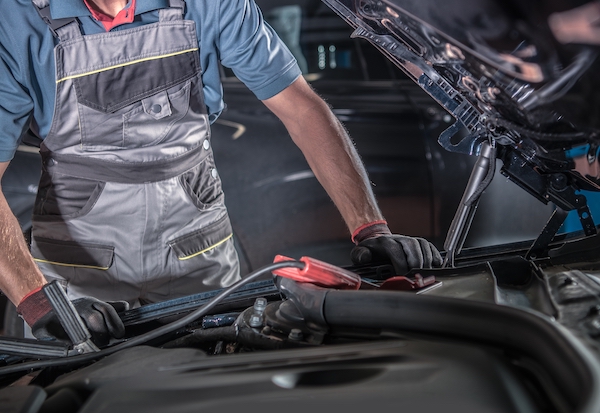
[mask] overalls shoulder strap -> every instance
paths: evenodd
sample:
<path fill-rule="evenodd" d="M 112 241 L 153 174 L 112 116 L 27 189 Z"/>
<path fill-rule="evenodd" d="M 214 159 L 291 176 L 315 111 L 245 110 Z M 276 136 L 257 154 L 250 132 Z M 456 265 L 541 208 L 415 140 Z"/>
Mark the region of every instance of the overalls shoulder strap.
<path fill-rule="evenodd" d="M 161 22 L 168 21 L 172 21 L 181 20 L 184 13 L 185 7 L 185 0 L 169 0 L 169 8 L 159 10 L 159 19 Z"/>
<path fill-rule="evenodd" d="M 50 12 L 50 7 L 49 0 L 31 0 L 43 21 L 47 24 L 54 36 L 62 40 L 80 35 L 80 33 L 76 18 L 53 19 Z"/>
<path fill-rule="evenodd" d="M 56 19 L 52 18 L 50 11 L 50 5 L 49 0 L 31 0 L 43 21 L 47 24 L 54 36 L 62 40 L 77 37 L 81 35 L 81 32 L 76 18 L 72 18 Z M 169 9 L 162 9 L 159 11 L 160 21 L 170 21 L 181 20 L 185 9 L 185 0 L 169 0 Z"/>

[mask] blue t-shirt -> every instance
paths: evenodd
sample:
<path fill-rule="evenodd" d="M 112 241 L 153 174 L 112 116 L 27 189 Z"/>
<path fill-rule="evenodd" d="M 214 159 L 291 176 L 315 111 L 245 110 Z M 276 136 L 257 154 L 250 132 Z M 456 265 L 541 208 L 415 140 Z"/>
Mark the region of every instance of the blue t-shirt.
<path fill-rule="evenodd" d="M 200 57 L 205 100 L 212 122 L 220 114 L 224 106 L 219 64 L 232 69 L 236 75 L 261 100 L 272 97 L 290 85 L 301 73 L 292 54 L 266 23 L 253 0 L 187 0 L 185 19 L 195 21 L 200 47 Z M 54 110 L 55 88 L 55 73 L 53 49 L 57 41 L 36 11 L 30 0 L 0 0 L 1 19 L 0 32 L 0 163 L 11 160 L 19 144 L 20 135 L 29 127 L 29 119 L 32 114 L 39 135 L 45 137 L 49 131 Z M 94 19 L 82 0 L 51 0 L 51 16 L 56 19 L 78 17 L 84 34 L 93 34 L 106 32 L 102 24 Z M 135 21 L 115 27 L 112 32 L 158 21 L 158 9 L 168 7 L 168 0 L 136 0 Z"/>

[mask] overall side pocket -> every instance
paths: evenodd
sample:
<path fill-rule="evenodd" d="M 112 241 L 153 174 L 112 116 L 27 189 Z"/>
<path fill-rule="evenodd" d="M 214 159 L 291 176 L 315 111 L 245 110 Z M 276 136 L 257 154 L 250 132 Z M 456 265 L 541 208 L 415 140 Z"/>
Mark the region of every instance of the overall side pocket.
<path fill-rule="evenodd" d="M 179 177 L 179 182 L 186 194 L 194 205 L 200 210 L 205 210 L 214 205 L 222 203 L 224 196 L 221 181 L 219 176 L 212 156 L 208 155 L 202 160 L 200 164 L 186 172 Z"/>
<path fill-rule="evenodd" d="M 36 261 L 60 266 L 90 268 L 94 269 L 105 270 L 109 269 L 112 264 L 114 256 L 114 247 L 106 245 L 58 240 L 39 237 L 35 237 L 32 243 L 31 251 L 32 255 Z"/>
<path fill-rule="evenodd" d="M 51 176 L 47 174 L 43 174 L 41 178 L 33 214 L 35 219 L 46 221 L 72 219 L 84 216 L 91 211 L 96 202 L 99 198 L 105 186 L 104 182 L 73 177 L 56 173 Z"/>

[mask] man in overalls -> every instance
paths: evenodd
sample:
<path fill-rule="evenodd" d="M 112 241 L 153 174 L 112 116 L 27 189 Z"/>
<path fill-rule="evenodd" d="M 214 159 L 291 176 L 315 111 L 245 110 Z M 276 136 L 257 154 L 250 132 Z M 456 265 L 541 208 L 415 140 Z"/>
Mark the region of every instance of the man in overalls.
<path fill-rule="evenodd" d="M 59 280 L 93 333 L 121 336 L 124 330 L 114 309 L 104 301 L 124 300 L 132 304 L 155 302 L 230 285 L 240 278 L 232 231 L 211 150 L 210 125 L 224 108 L 218 63 L 228 67 L 280 118 L 338 208 L 359 247 L 353 253 L 355 261 L 366 262 L 374 255 L 391 256 L 399 271 L 441 264 L 439 252 L 425 240 L 391 234 L 376 204 L 363 167 L 347 134 L 326 104 L 309 88 L 290 52 L 264 21 L 253 0 L 4 0 L 0 38 L 0 178 L 19 144 L 20 135 L 29 127 L 40 137 L 43 168 L 34 213 L 31 253 L 26 246 L 18 224 L 0 193 L 0 288 L 10 299 L 37 336 L 46 336 L 51 310 L 40 288 L 48 281 Z"/>

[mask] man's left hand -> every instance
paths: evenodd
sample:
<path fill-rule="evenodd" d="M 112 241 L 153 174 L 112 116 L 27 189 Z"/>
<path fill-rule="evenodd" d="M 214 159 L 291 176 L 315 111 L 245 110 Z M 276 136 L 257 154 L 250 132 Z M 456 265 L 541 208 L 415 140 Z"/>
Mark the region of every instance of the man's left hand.
<path fill-rule="evenodd" d="M 351 253 L 352 261 L 356 264 L 365 264 L 380 261 L 391 261 L 397 275 L 401 275 L 405 274 L 414 268 L 426 268 L 439 267 L 442 263 L 442 259 L 440 254 L 436 247 L 425 239 L 393 234 L 390 234 L 364 240 L 354 247 Z"/>
<path fill-rule="evenodd" d="M 382 220 L 362 226 L 354 233 L 352 239 L 356 244 L 351 253 L 351 259 L 356 264 L 366 264 L 381 261 L 391 261 L 397 275 L 404 275 L 414 268 L 430 268 L 442 266 L 442 258 L 436 247 L 424 238 L 404 236 L 391 233 L 386 222 Z"/>

